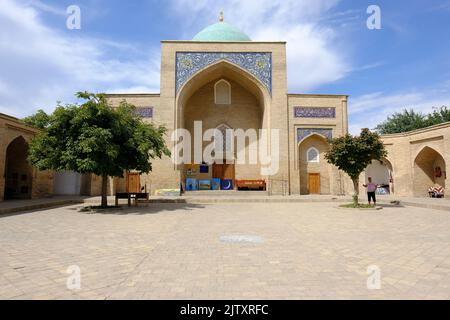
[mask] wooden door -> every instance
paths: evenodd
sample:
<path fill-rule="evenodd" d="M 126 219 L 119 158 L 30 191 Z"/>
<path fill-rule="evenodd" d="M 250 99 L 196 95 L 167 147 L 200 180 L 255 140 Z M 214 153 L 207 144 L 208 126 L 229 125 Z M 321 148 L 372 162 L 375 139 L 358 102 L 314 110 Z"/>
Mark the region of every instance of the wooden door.
<path fill-rule="evenodd" d="M 127 192 L 130 193 L 139 193 L 141 192 L 140 179 L 140 174 L 138 173 L 128 173 L 127 176 Z"/>
<path fill-rule="evenodd" d="M 233 180 L 234 183 L 235 177 L 235 165 L 233 164 L 224 164 L 223 167 L 223 180 L 227 179 L 228 180 Z"/>
<path fill-rule="evenodd" d="M 213 167 L 213 178 L 217 178 L 223 180 L 227 179 L 235 181 L 235 165 L 233 164 L 214 164 Z"/>
<path fill-rule="evenodd" d="M 318 173 L 312 173 L 308 175 L 308 185 L 309 193 L 312 194 L 320 194 L 320 174 Z"/>
<path fill-rule="evenodd" d="M 223 168 L 221 164 L 213 164 L 213 178 L 218 179 L 222 179 L 223 173 Z"/>

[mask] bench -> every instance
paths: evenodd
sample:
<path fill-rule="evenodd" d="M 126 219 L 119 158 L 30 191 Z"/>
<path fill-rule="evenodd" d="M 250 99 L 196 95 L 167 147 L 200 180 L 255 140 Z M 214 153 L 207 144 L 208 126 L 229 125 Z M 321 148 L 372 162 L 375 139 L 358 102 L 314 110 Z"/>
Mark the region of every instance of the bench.
<path fill-rule="evenodd" d="M 147 193 L 116 193 L 115 198 L 115 202 L 116 208 L 119 204 L 119 200 L 121 199 L 125 199 L 128 200 L 128 206 L 131 207 L 131 201 L 134 200 L 135 202 L 135 206 L 139 205 L 138 204 L 138 200 L 148 200 L 149 198 L 149 194 Z"/>
<path fill-rule="evenodd" d="M 255 190 L 266 191 L 267 187 L 266 182 L 263 180 L 237 180 L 236 182 L 236 186 L 238 190 Z"/>

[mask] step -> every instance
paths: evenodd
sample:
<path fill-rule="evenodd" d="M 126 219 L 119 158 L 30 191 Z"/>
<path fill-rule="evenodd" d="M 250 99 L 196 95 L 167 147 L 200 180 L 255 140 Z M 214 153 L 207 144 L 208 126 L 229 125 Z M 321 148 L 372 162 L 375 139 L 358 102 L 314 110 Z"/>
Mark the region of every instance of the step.
<path fill-rule="evenodd" d="M 238 191 L 232 190 L 234 191 L 191 191 L 185 192 L 184 197 L 253 197 L 268 196 L 268 192 L 264 191 Z"/>

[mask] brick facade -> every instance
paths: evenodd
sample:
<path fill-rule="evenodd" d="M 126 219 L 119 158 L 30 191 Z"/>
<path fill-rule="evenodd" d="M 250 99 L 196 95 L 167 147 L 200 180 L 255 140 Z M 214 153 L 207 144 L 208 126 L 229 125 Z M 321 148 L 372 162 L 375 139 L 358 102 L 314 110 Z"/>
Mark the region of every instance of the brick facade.
<path fill-rule="evenodd" d="M 48 171 L 39 171 L 31 167 L 26 159 L 27 155 L 27 144 L 39 131 L 35 129 L 27 126 L 17 119 L 0 113 L 0 201 L 4 201 L 5 193 L 8 194 L 8 190 L 13 190 L 13 198 L 38 198 L 53 195 L 53 173 Z M 12 185 L 8 187 L 8 179 Z"/>

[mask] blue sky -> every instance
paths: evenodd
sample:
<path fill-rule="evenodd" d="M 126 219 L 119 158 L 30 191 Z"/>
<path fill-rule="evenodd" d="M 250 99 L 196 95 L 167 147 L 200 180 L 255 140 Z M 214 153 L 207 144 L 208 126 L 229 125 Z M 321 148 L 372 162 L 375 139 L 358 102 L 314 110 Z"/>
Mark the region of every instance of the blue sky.
<path fill-rule="evenodd" d="M 239 27 L 255 40 L 288 40 L 288 80 L 290 93 L 325 93 L 350 95 L 349 109 L 351 133 L 357 133 L 361 127 L 373 127 L 392 113 L 407 107 L 426 112 L 437 106 L 450 105 L 450 0 L 377 1 L 301 0 L 231 0 L 225 1 L 195 0 L 132 0 L 128 1 L 116 0 L 0 0 L 0 112 L 22 117 L 31 114 L 40 108 L 52 112 L 57 101 L 72 102 L 74 92 L 82 90 L 105 92 L 159 92 L 160 40 L 188 40 L 205 27 L 218 21 L 218 12 L 224 9 L 226 21 Z M 381 7 L 382 30 L 370 30 L 366 28 L 367 8 L 371 3 Z M 67 30 L 66 25 L 66 8 L 73 3 L 81 8 L 81 30 Z"/>

